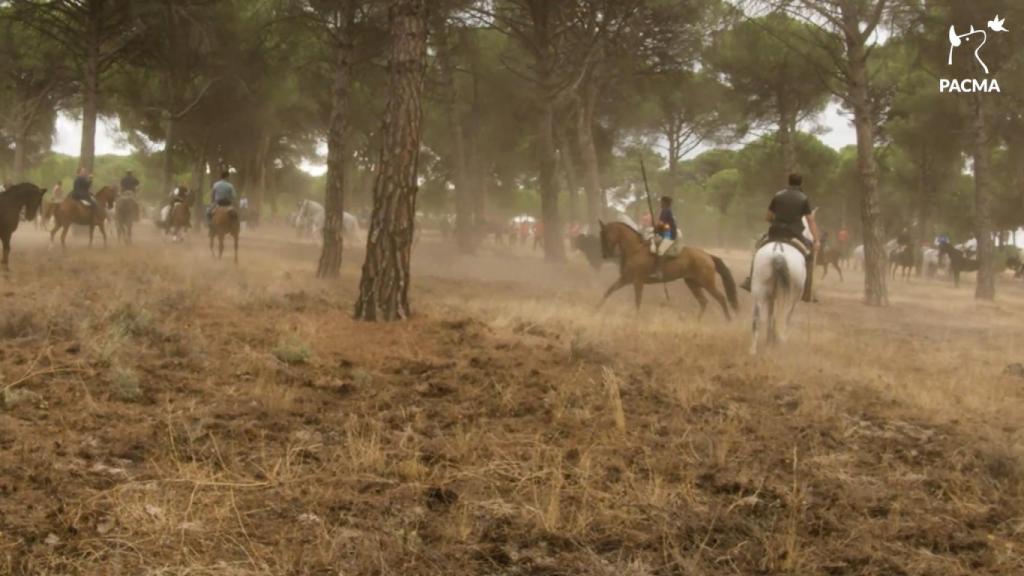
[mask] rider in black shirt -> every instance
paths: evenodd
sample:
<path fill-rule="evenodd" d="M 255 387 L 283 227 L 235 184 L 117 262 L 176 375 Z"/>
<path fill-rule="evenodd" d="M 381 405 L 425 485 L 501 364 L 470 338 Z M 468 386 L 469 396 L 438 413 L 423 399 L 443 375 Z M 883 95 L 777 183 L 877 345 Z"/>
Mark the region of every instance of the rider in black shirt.
<path fill-rule="evenodd" d="M 804 244 L 810 252 L 807 261 L 807 280 L 805 284 L 804 301 L 811 301 L 814 256 L 820 247 L 818 229 L 808 197 L 802 190 L 802 176 L 798 174 L 790 174 L 788 181 L 788 187 L 776 193 L 770 204 L 767 219 L 770 223 L 769 231 L 757 244 L 755 252 L 770 241 L 798 241 Z M 813 245 L 808 245 L 804 233 L 804 218 L 805 216 L 813 239 Z M 740 287 L 749 291 L 752 282 L 749 275 Z"/>

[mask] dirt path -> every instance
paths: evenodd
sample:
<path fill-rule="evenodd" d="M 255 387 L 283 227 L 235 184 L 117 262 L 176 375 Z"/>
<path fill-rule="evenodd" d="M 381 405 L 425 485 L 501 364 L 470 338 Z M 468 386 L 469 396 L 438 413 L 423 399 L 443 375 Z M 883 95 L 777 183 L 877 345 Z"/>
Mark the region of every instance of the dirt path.
<path fill-rule="evenodd" d="M 240 267 L 211 260 L 198 236 L 184 246 L 165 244 L 144 228 L 136 246 L 87 251 L 77 238 L 66 253 L 48 249 L 41 232 L 16 236 L 12 274 L 1 278 L 0 357 L 0 574 L 878 574 L 1024 574 L 1024 434 L 1024 379 L 1003 373 L 1007 364 L 1022 361 L 1024 302 L 1019 285 L 1005 283 L 998 305 L 975 305 L 968 290 L 925 281 L 894 285 L 893 308 L 875 311 L 858 304 L 859 277 L 825 283 L 822 305 L 799 310 L 799 335 L 774 358 L 747 358 L 747 316 L 729 325 L 711 310 L 702 325 L 694 322 L 696 307 L 680 286 L 667 307 L 659 290 L 649 291 L 645 312 L 637 318 L 625 294 L 598 317 L 592 307 L 615 274 L 610 266 L 597 277 L 580 261 L 554 269 L 528 250 L 488 248 L 475 258 L 454 259 L 429 236 L 417 249 L 413 322 L 382 326 L 351 321 L 360 254 L 348 254 L 341 281 L 326 284 L 311 278 L 318 247 L 278 230 L 243 235 Z M 738 277 L 744 266 L 739 253 L 726 255 Z"/>

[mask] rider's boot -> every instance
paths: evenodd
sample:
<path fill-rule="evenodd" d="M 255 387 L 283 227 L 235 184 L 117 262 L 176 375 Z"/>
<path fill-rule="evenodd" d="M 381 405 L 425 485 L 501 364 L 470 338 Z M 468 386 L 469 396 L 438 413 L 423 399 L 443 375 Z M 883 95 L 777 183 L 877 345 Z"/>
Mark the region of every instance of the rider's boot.
<path fill-rule="evenodd" d="M 739 288 L 748 292 L 750 292 L 752 288 L 752 276 L 754 263 L 753 265 L 753 259 L 752 259 L 750 271 L 747 277 L 739 284 Z"/>
<path fill-rule="evenodd" d="M 651 276 L 654 280 L 663 281 L 663 263 L 664 257 L 656 252 L 655 254 L 655 266 Z"/>

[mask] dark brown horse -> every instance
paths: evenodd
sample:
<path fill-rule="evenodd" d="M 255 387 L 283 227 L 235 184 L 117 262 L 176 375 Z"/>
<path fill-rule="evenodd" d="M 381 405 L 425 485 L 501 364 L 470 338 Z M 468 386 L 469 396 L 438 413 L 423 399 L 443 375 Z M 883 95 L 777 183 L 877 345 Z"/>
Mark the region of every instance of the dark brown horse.
<path fill-rule="evenodd" d="M 891 271 L 892 276 L 895 280 L 898 270 L 902 270 L 902 276 L 905 281 L 909 280 L 914 269 L 915 261 L 915 251 L 913 245 L 905 245 L 897 248 L 890 253 Z"/>
<path fill-rule="evenodd" d="M 187 188 L 182 186 L 177 189 L 176 196 L 184 201 L 176 201 L 172 205 L 166 220 L 162 225 L 168 235 L 169 234 L 174 241 L 180 241 L 184 239 L 183 233 L 192 228 L 191 219 L 191 206 L 193 202 L 193 197 L 192 192 Z"/>
<path fill-rule="evenodd" d="M 105 231 L 106 211 L 112 208 L 118 195 L 117 189 L 110 186 L 104 186 L 94 196 L 97 204 L 94 209 L 69 196 L 57 205 L 53 211 L 55 225 L 51 232 L 51 243 L 55 239 L 57 232 L 61 231 L 61 245 L 65 248 L 65 240 L 71 225 L 80 225 L 89 226 L 89 245 L 93 245 L 94 232 L 97 227 L 101 231 L 105 247 L 107 243 L 107 237 Z"/>
<path fill-rule="evenodd" d="M 237 265 L 238 259 L 238 250 L 240 230 L 240 217 L 237 209 L 231 206 L 216 206 L 211 215 L 209 226 L 210 248 L 212 254 L 219 258 L 223 257 L 225 235 L 232 235 L 234 242 L 234 260 Z M 215 237 L 219 242 L 219 252 L 214 252 L 214 243 Z"/>
<path fill-rule="evenodd" d="M 666 283 L 682 279 L 700 304 L 700 318 L 704 314 L 708 301 L 703 292 L 707 291 L 720 304 L 727 319 L 731 319 L 730 306 L 734 312 L 739 309 L 736 286 L 730 271 L 721 259 L 697 248 L 684 247 L 677 256 L 665 260 L 662 267 L 662 278 L 652 278 L 657 260 L 649 248 L 649 244 L 638 232 L 628 225 L 620 222 L 605 223 L 601 222 L 601 242 L 603 254 L 606 258 L 612 258 L 618 250 L 620 257 L 620 277 L 606 292 L 602 301 L 602 305 L 611 294 L 628 285 L 634 286 L 636 307 L 639 312 L 645 284 Z M 722 294 L 716 285 L 716 273 L 720 276 L 726 295 Z"/>
<path fill-rule="evenodd" d="M 12 186 L 0 195 L 0 242 L 2 242 L 2 261 L 0 265 L 4 271 L 8 270 L 11 237 L 19 224 L 23 209 L 27 220 L 34 220 L 40 207 L 45 191 L 30 183 L 23 183 Z"/>
<path fill-rule="evenodd" d="M 822 276 L 822 280 L 827 276 L 830 265 L 838 272 L 841 282 L 844 281 L 843 274 L 840 263 L 843 259 L 842 252 L 837 248 L 831 246 L 821 250 L 817 255 L 815 259 L 815 264 L 822 267 L 824 271 Z"/>
<path fill-rule="evenodd" d="M 947 256 L 950 264 L 950 272 L 953 278 L 954 286 L 958 287 L 961 272 L 976 272 L 979 268 L 979 261 L 975 258 L 969 258 L 965 256 L 963 252 L 954 247 L 947 242 L 942 242 L 938 247 L 940 254 Z"/>
<path fill-rule="evenodd" d="M 134 224 L 140 220 L 141 209 L 134 197 L 126 196 L 118 199 L 115 205 L 115 220 L 118 240 L 131 245 Z"/>

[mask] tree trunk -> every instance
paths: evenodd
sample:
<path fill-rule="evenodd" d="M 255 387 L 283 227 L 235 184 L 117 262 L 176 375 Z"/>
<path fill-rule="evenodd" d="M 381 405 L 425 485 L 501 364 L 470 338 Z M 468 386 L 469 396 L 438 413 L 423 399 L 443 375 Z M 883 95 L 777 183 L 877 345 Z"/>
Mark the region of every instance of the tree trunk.
<path fill-rule="evenodd" d="M 173 150 L 175 143 L 176 132 L 175 134 L 176 123 L 175 119 L 171 113 L 164 113 L 168 115 L 164 118 L 165 126 L 165 147 L 163 156 L 162 171 L 162 189 L 166 191 L 176 184 L 175 179 L 173 157 Z"/>
<path fill-rule="evenodd" d="M 23 181 L 26 167 L 26 146 L 28 138 L 28 128 L 19 128 L 17 135 L 15 137 L 12 170 L 14 182 L 18 183 Z"/>
<path fill-rule="evenodd" d="M 347 157 L 346 141 L 349 121 L 350 87 L 353 44 L 351 35 L 355 16 L 355 1 L 347 0 L 342 5 L 341 24 L 338 31 L 339 37 L 335 50 L 335 73 L 332 89 L 332 110 L 328 133 L 328 150 L 325 201 L 325 220 L 323 232 L 323 246 L 318 265 L 317 277 L 322 278 L 334 278 L 339 276 L 343 257 L 345 176 Z"/>
<path fill-rule="evenodd" d="M 782 163 L 784 171 L 784 176 L 797 172 L 797 156 L 794 138 L 795 127 L 796 123 L 794 113 L 787 107 L 785 98 L 780 98 L 779 125 L 778 139 L 782 155 Z"/>
<path fill-rule="evenodd" d="M 569 138 L 566 134 L 564 123 L 560 122 L 556 131 L 559 163 L 565 178 L 567 193 L 567 203 L 568 221 L 577 222 L 581 220 L 582 214 L 579 203 L 580 197 L 579 193 L 578 176 L 573 155 L 573 150 Z"/>
<path fill-rule="evenodd" d="M 80 153 L 80 167 L 85 168 L 90 174 L 94 171 L 95 159 L 95 143 L 97 124 L 99 89 L 99 47 L 94 45 L 85 65 L 84 77 L 82 85 L 83 114 Z M 87 41 L 95 43 L 99 42 L 99 38 L 91 38 Z"/>
<path fill-rule="evenodd" d="M 597 89 L 592 79 L 586 83 L 583 97 L 580 102 L 578 119 L 577 131 L 584 175 L 584 185 L 586 192 L 588 222 L 592 229 L 596 228 L 597 222 L 603 218 L 606 203 L 601 186 L 597 152 L 593 137 L 593 118 L 597 95 Z"/>
<path fill-rule="evenodd" d="M 190 185 L 192 189 L 193 197 L 193 225 L 196 230 L 201 229 L 204 219 L 203 201 L 207 163 L 206 152 L 206 144 L 196 153 L 193 159 L 192 173 Z M 165 196 L 160 196 L 160 206 L 162 206 L 164 201 Z M 160 194 L 167 194 L 170 190 L 161 190 Z"/>
<path fill-rule="evenodd" d="M 471 208 L 473 227 L 478 227 L 485 221 L 487 192 L 486 182 L 487 178 L 484 169 L 484 159 L 482 155 L 480 144 L 480 128 L 483 124 L 483 112 L 480 89 L 480 79 L 484 73 L 479 46 L 475 34 L 467 33 L 464 39 L 472 80 L 472 103 L 469 115 L 469 123 L 466 130 L 467 160 L 469 175 L 469 201 Z"/>
<path fill-rule="evenodd" d="M 559 194 L 556 176 L 557 159 L 554 138 L 554 103 L 549 96 L 542 104 L 542 111 L 540 117 L 538 155 L 539 153 L 539 184 L 541 196 L 544 250 L 546 260 L 554 262 L 561 262 L 565 260 L 565 251 L 562 238 L 562 225 L 559 210 Z"/>
<path fill-rule="evenodd" d="M 918 277 L 924 273 L 923 258 L 918 255 L 921 246 L 924 246 L 928 241 L 934 237 L 931 233 L 930 228 L 933 196 L 932 192 L 931 179 L 929 175 L 929 168 L 923 168 L 919 180 L 919 186 L 920 188 L 918 196 L 920 203 L 918 213 L 918 224 L 916 232 L 917 239 L 915 245 L 915 272 Z"/>
<path fill-rule="evenodd" d="M 847 54 L 850 76 L 847 88 L 854 111 L 854 119 L 857 141 L 858 171 L 861 188 L 861 213 L 865 263 L 865 303 L 871 306 L 888 306 L 887 283 L 887 255 L 885 254 L 878 196 L 878 180 L 874 149 L 874 116 L 869 96 L 866 54 L 862 39 L 847 38 Z"/>
<path fill-rule="evenodd" d="M 467 254 L 472 253 L 475 248 L 472 219 L 473 210 L 467 175 L 466 152 L 462 120 L 458 107 L 459 96 L 452 59 L 451 36 L 445 13 L 438 12 L 436 30 L 438 37 L 436 42 L 443 103 L 448 123 L 448 130 L 452 145 L 449 162 L 454 174 L 455 196 L 455 236 L 460 252 Z"/>
<path fill-rule="evenodd" d="M 418 187 L 417 174 L 422 116 L 422 95 L 425 71 L 426 43 L 426 0 L 396 0 L 389 9 L 390 35 L 389 80 L 388 103 L 381 132 L 383 138 L 373 195 L 374 205 L 360 287 L 360 294 L 355 307 L 355 318 L 368 321 L 391 321 L 409 318 L 411 311 L 408 296 L 410 281 L 410 264 L 415 222 L 416 199 Z"/>
<path fill-rule="evenodd" d="M 973 128 L 973 162 L 975 197 L 975 217 L 974 226 L 977 243 L 978 271 L 975 298 L 981 300 L 995 300 L 995 278 L 993 236 L 993 224 L 991 214 L 991 193 L 990 189 L 991 149 L 987 112 L 986 99 L 982 97 L 975 97 Z"/>

